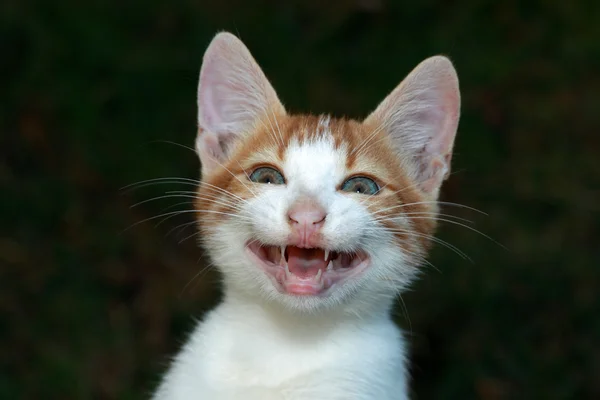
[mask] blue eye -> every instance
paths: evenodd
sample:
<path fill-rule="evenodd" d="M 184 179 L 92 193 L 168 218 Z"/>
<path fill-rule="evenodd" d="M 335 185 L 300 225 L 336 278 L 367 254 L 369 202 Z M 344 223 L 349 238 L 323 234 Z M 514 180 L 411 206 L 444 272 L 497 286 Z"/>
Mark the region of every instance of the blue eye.
<path fill-rule="evenodd" d="M 269 167 L 260 167 L 255 170 L 250 174 L 249 178 L 252 182 L 268 184 L 285 184 L 285 180 L 282 174 L 277 170 L 273 168 Z"/>
<path fill-rule="evenodd" d="M 370 195 L 374 195 L 378 193 L 380 189 L 377 183 L 373 180 L 369 178 L 362 176 L 357 176 L 349 179 L 345 181 L 342 185 L 341 190 L 348 192 L 355 193 Z"/>

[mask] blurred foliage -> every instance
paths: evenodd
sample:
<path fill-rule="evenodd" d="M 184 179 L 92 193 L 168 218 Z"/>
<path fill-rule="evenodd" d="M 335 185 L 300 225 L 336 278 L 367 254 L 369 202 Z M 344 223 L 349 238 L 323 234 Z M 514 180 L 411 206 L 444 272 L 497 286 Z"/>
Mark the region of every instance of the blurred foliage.
<path fill-rule="evenodd" d="M 399 2 L 378 0 L 332 1 L 185 1 L 57 2 L 4 0 L 0 5 L 0 222 L 0 399 L 145 399 L 198 316 L 218 302 L 218 275 L 208 270 L 194 239 L 194 228 L 190 212 L 158 223 L 160 219 L 142 220 L 189 206 L 172 197 L 130 206 L 172 190 L 191 190 L 184 184 L 152 185 L 133 190 L 119 190 L 127 184 L 159 177 L 198 178 L 198 162 L 192 151 L 165 141 L 192 146 L 195 134 L 195 93 L 201 56 L 213 34 L 225 28 L 241 36 L 261 64 L 289 109 L 363 117 L 423 58 L 440 52 L 451 56 L 461 77 L 463 109 L 451 179 L 445 187 L 443 199 L 484 210 L 488 215 L 448 207 L 445 211 L 474 220 L 476 228 L 505 246 L 506 250 L 471 230 L 455 225 L 442 226 L 439 235 L 471 256 L 472 263 L 439 246 L 430 257 L 437 269 L 425 268 L 421 280 L 403 298 L 406 307 L 398 307 L 398 319 L 412 341 L 413 385 L 416 399 L 600 399 L 600 250 L 599 246 L 600 128 L 600 1 L 437 1 Z"/>

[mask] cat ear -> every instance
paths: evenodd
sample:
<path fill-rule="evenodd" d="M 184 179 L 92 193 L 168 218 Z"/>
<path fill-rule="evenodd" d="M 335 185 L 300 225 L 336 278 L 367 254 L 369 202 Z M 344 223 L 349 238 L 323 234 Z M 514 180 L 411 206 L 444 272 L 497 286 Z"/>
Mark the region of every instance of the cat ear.
<path fill-rule="evenodd" d="M 365 123 L 377 127 L 382 127 L 391 137 L 397 151 L 422 191 L 433 197 L 437 197 L 441 184 L 449 175 L 452 151 L 460 114 L 460 97 L 458 79 L 453 65 L 445 56 L 434 56 L 423 61 L 390 93 L 371 115 L 366 118 Z"/>
<path fill-rule="evenodd" d="M 197 97 L 198 109 L 198 135 L 196 141 L 196 149 L 201 161 L 203 174 L 211 171 L 217 166 L 227 160 L 236 141 L 252 130 L 257 122 L 266 116 L 272 117 L 285 114 L 285 110 L 278 98 L 275 91 L 245 45 L 235 36 L 225 31 L 216 35 L 205 52 L 200 74 Z"/>

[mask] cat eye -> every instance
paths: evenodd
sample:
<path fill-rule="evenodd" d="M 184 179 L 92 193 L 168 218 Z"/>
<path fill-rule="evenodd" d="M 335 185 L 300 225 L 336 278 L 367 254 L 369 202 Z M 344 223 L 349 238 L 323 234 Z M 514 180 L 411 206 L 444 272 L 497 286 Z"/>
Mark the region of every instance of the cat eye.
<path fill-rule="evenodd" d="M 283 176 L 279 171 L 274 168 L 270 167 L 260 167 L 255 170 L 250 174 L 249 179 L 253 182 L 257 183 L 270 184 L 285 184 L 285 180 Z"/>
<path fill-rule="evenodd" d="M 356 193 L 370 195 L 374 195 L 378 193 L 380 189 L 379 185 L 372 179 L 367 177 L 361 176 L 356 176 L 347 180 L 342 184 L 341 189 L 346 192 Z"/>

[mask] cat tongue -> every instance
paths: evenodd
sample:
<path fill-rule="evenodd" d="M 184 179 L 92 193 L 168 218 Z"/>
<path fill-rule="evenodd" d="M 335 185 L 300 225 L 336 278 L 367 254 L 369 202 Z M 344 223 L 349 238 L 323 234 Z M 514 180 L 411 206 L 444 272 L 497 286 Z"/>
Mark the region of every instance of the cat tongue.
<path fill-rule="evenodd" d="M 311 249 L 301 248 L 294 246 L 288 246 L 287 251 L 288 256 L 287 261 L 290 272 L 300 278 L 307 279 L 315 277 L 319 270 L 325 270 L 328 262 L 324 260 L 325 252 L 321 249 Z"/>

